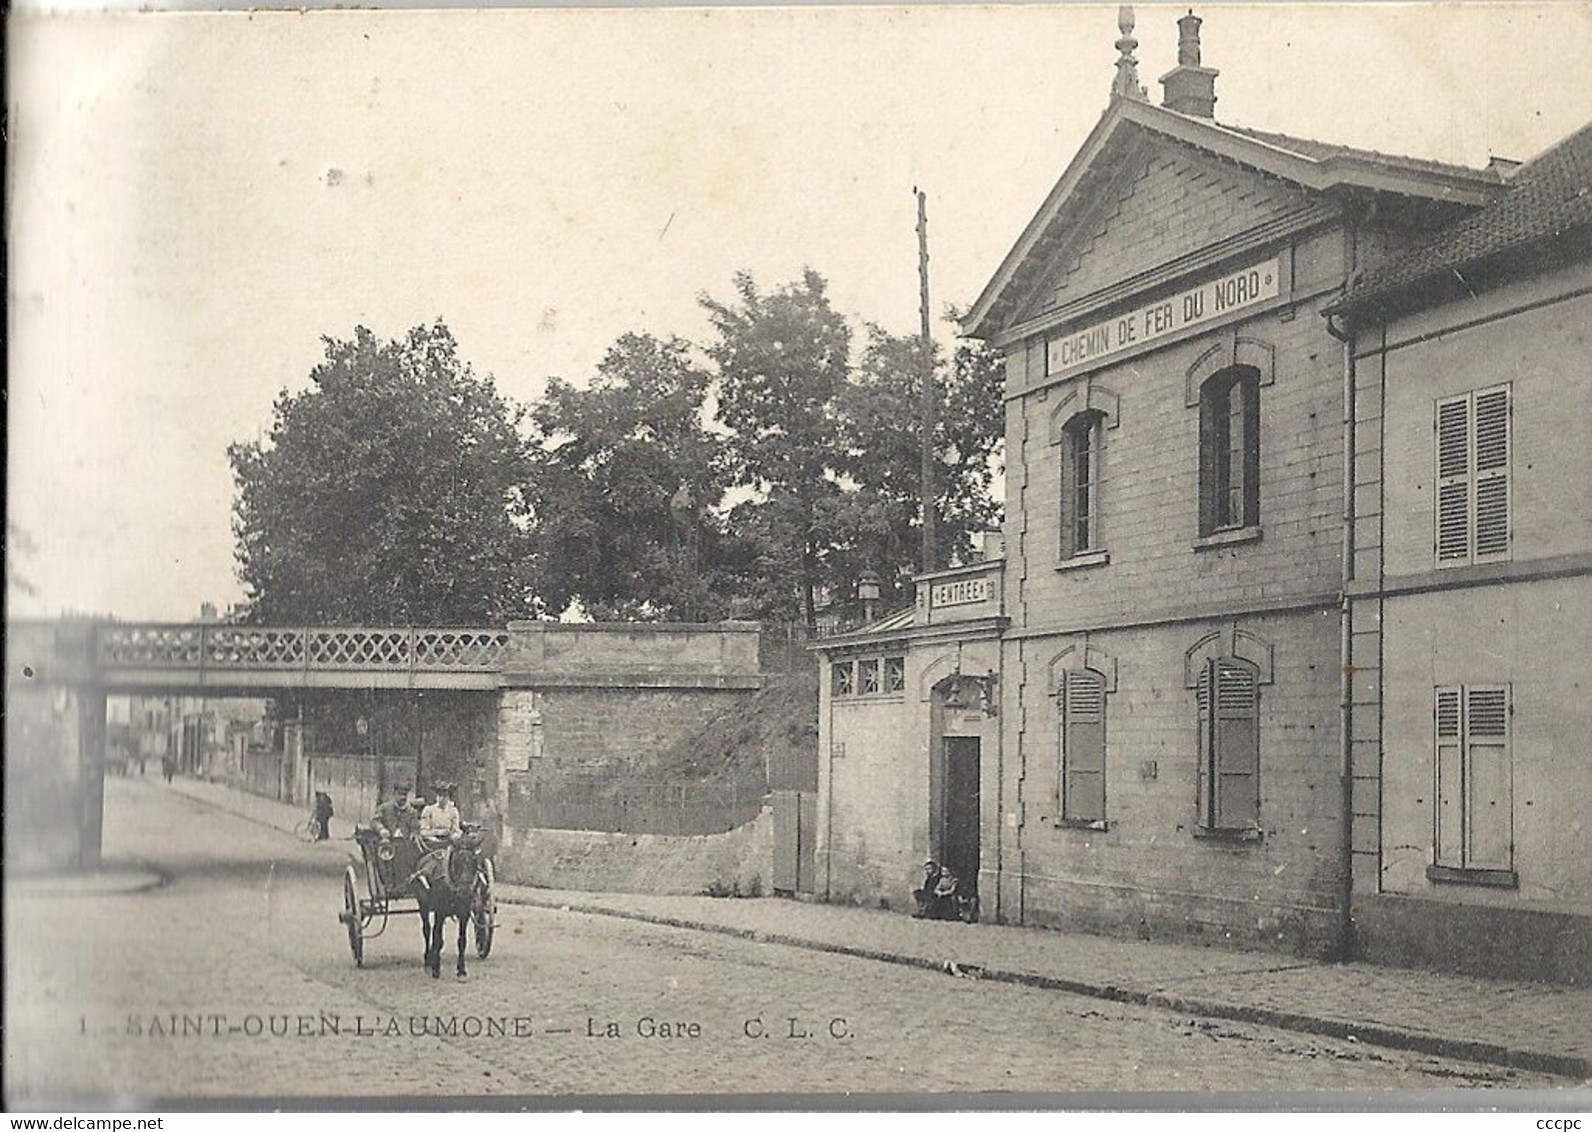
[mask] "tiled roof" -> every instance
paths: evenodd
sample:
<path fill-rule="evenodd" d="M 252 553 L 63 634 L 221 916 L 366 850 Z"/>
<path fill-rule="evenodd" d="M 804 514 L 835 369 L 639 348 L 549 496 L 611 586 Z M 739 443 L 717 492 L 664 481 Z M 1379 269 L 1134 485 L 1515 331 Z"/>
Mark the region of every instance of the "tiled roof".
<path fill-rule="evenodd" d="M 831 644 L 845 644 L 871 640 L 884 636 L 897 634 L 912 627 L 916 621 L 916 608 L 915 604 L 870 622 L 817 638 L 808 647 L 821 649 Z"/>
<path fill-rule="evenodd" d="M 1443 277 L 1454 277 L 1463 284 L 1465 272 L 1551 242 L 1573 239 L 1576 245 L 1564 250 L 1585 254 L 1592 251 L 1592 127 L 1591 123 L 1516 170 L 1505 193 L 1495 202 L 1435 234 L 1423 244 L 1370 269 L 1329 311 L 1348 314 L 1375 308 L 1395 308 L 1420 285 Z"/>
<path fill-rule="evenodd" d="M 1383 152 L 1222 123 L 1216 123 L 1220 127 L 1310 159 L 1319 161 L 1342 158 L 1373 163 L 1386 167 L 1420 172 L 1453 173 L 1475 176 L 1479 171 L 1471 167 Z"/>

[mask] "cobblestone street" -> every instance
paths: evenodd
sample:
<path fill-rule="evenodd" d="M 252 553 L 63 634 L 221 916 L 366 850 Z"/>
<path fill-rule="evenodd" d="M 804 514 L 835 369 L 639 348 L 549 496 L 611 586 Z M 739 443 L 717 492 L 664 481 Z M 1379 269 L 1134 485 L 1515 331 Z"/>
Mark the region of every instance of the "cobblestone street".
<path fill-rule="evenodd" d="M 107 783 L 106 850 L 112 864 L 144 864 L 170 877 L 160 888 L 125 894 L 57 895 L 37 886 L 7 895 L 5 1098 L 15 1108 L 74 1098 L 130 1103 L 182 1097 L 793 1092 L 1428 1089 L 1478 1086 L 1549 1089 L 1566 1083 L 1552 1077 L 1012 985 L 984 983 L 859 959 L 550 908 L 501 905 L 495 950 L 459 983 L 451 977 L 452 928 L 442 981 L 426 978 L 416 917 L 394 917 L 384 935 L 367 941 L 365 969 L 354 968 L 337 914 L 349 842 L 312 844 L 169 790 L 152 777 Z"/>

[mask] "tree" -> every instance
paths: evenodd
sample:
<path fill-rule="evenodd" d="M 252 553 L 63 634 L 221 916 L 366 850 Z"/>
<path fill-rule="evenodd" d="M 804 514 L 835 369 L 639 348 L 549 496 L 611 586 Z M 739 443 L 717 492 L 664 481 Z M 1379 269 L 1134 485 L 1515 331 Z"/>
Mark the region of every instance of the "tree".
<path fill-rule="evenodd" d="M 413 329 L 403 338 L 383 343 L 361 326 L 351 340 L 325 339 L 325 359 L 310 373 L 311 387 L 299 393 L 282 392 L 274 404 L 272 430 L 264 441 L 228 447 L 237 489 L 233 521 L 240 575 L 246 587 L 250 619 L 281 624 L 498 625 L 538 608 L 526 584 L 528 510 L 523 490 L 529 470 L 526 446 L 517 430 L 522 413 L 497 394 L 492 378 L 479 376 L 458 355 L 457 341 L 442 321 Z"/>
<path fill-rule="evenodd" d="M 847 381 L 850 333 L 843 318 L 830 306 L 823 278 L 809 268 L 799 281 L 765 295 L 746 272 L 735 275 L 736 303 L 725 304 L 703 295 L 700 300 L 718 336 L 706 351 L 718 368 L 719 418 L 732 432 L 729 448 L 739 485 L 757 492 L 755 528 L 765 548 L 764 561 L 777 570 L 787 567 L 804 620 L 810 625 L 815 622 L 815 594 L 825 542 L 819 523 L 822 504 L 840 490 L 831 473 L 836 451 L 835 400 Z M 770 594 L 762 613 L 792 613 L 777 594 Z M 741 520 L 751 522 L 743 506 Z"/>
<path fill-rule="evenodd" d="M 574 599 L 595 619 L 713 619 L 728 613 L 730 592 L 722 577 L 725 537 L 717 516 L 728 479 L 724 440 L 706 429 L 704 404 L 711 376 L 691 361 L 689 345 L 677 338 L 659 339 L 647 334 L 625 334 L 609 350 L 584 390 L 554 378 L 531 415 L 539 445 L 534 495 L 542 577 L 538 588 L 553 609 L 562 609 Z"/>
<path fill-rule="evenodd" d="M 23 573 L 22 562 L 34 560 L 38 546 L 28 531 L 8 517 L 5 523 L 6 579 L 8 595 L 12 591 L 24 596 L 36 596 L 38 587 Z"/>
<path fill-rule="evenodd" d="M 960 342 L 948 361 L 936 344 L 932 356 L 938 390 L 935 435 L 935 490 L 942 562 L 919 564 L 921 516 L 919 396 L 924 369 L 922 336 L 896 336 L 870 324 L 868 346 L 838 402 L 840 465 L 849 491 L 831 503 L 826 523 L 835 545 L 829 556 L 831 584 L 844 593 L 865 570 L 879 576 L 889 598 L 902 596 L 907 576 L 916 569 L 929 569 L 970 551 L 972 534 L 997 524 L 1001 508 L 989 492 L 1003 435 L 1002 372 L 999 358 L 982 343 Z"/>

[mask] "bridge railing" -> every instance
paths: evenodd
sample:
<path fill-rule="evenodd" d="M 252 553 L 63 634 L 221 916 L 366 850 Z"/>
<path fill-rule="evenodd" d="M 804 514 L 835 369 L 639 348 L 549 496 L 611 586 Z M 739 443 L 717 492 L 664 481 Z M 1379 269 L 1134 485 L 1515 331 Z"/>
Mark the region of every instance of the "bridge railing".
<path fill-rule="evenodd" d="M 485 672 L 502 668 L 511 637 L 506 629 L 338 627 L 271 628 L 218 624 L 155 624 L 119 623 L 99 627 L 95 660 L 102 669 L 168 669 L 234 671 L 270 670 L 420 672 Z"/>

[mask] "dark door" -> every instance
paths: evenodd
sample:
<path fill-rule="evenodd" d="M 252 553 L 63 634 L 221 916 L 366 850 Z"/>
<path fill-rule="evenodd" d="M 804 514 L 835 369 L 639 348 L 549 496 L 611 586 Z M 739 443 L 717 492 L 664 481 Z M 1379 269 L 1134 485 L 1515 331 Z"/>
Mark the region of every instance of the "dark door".
<path fill-rule="evenodd" d="M 976 893 L 980 858 L 980 741 L 978 737 L 945 737 L 946 764 L 943 860 L 956 874 L 960 891 L 971 895 Z"/>

